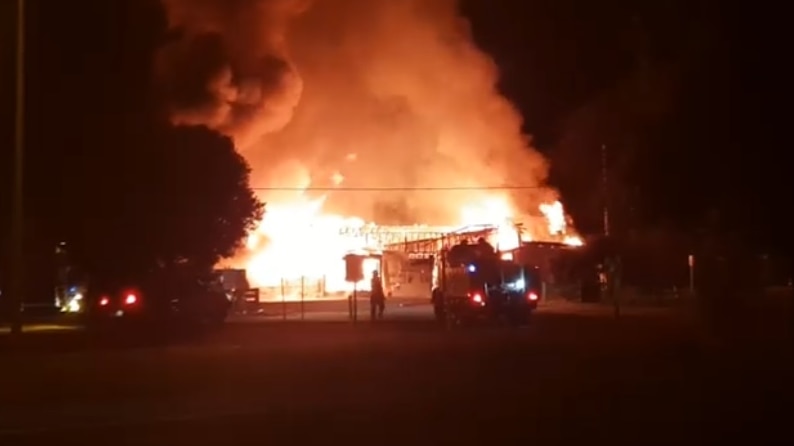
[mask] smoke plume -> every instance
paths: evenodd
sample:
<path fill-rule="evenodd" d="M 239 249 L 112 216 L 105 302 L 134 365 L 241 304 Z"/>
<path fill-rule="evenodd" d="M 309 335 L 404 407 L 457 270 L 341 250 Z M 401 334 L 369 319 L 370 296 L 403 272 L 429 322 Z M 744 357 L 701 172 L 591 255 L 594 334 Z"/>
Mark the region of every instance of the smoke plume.
<path fill-rule="evenodd" d="M 293 0 L 164 0 L 175 37 L 158 55 L 158 77 L 167 91 L 174 121 L 205 124 L 231 135 L 252 166 L 254 187 L 339 186 L 349 188 L 446 188 L 502 185 L 543 186 L 547 171 L 545 159 L 531 148 L 530 139 L 521 132 L 522 117 L 497 90 L 498 71 L 493 61 L 475 46 L 467 21 L 460 15 L 456 0 L 316 0 L 312 2 Z M 336 211 L 382 222 L 446 222 L 458 215 L 459 206 L 481 191 L 341 191 L 330 194 L 328 205 Z M 517 207 L 535 211 L 540 200 L 555 198 L 552 189 L 538 188 L 510 192 Z M 279 199 L 265 194 L 265 202 Z"/>

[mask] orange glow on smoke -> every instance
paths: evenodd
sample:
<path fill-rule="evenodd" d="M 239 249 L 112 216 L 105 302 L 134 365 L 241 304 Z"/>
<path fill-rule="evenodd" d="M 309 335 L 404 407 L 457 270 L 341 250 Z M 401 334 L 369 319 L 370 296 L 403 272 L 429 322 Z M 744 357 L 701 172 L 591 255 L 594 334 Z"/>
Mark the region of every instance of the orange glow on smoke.
<path fill-rule="evenodd" d="M 477 47 L 458 0 L 281 0 L 275 1 L 163 0 L 169 25 L 180 32 L 157 52 L 155 76 L 163 91 L 181 93 L 167 99 L 173 123 L 204 124 L 232 138 L 252 169 L 250 181 L 256 187 L 286 188 L 399 187 L 401 192 L 331 192 L 325 195 L 271 193 L 261 197 L 267 205 L 265 218 L 249 238 L 247 248 L 227 265 L 246 269 L 252 286 L 280 289 L 276 295 L 290 294 L 284 281 L 321 281 L 324 292 L 347 291 L 341 258 L 350 250 L 379 249 L 375 239 L 364 234 L 387 220 L 432 223 L 440 226 L 405 226 L 405 231 L 447 232 L 471 225 L 492 225 L 500 227 L 491 243 L 504 251 L 528 239 L 580 245 L 555 191 L 547 187 L 548 163 L 532 146 L 532 137 L 523 133 L 523 119 L 517 108 L 498 91 L 499 70 L 490 56 Z M 522 185 L 528 189 L 506 193 L 476 189 L 496 185 Z M 467 189 L 440 193 L 410 190 L 414 188 L 445 188 L 454 186 Z M 205 98 L 201 104 L 184 98 Z"/>

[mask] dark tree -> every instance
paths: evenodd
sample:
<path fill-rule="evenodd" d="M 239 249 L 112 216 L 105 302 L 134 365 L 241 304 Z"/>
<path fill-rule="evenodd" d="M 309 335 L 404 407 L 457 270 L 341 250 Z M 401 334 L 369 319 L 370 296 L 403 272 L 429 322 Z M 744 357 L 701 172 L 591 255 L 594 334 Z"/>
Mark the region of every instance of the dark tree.
<path fill-rule="evenodd" d="M 24 258 L 15 264 L 23 270 L 18 276 L 23 282 L 22 298 L 27 302 L 52 304 L 55 285 L 55 248 L 66 229 L 63 225 L 78 222 L 82 218 L 66 192 L 77 183 L 92 180 L 96 173 L 86 178 L 83 174 L 104 149 L 117 150 L 116 144 L 106 145 L 121 128 L 131 128 L 162 117 L 151 83 L 151 56 L 165 35 L 166 21 L 160 0 L 78 0 L 66 2 L 27 0 L 26 5 L 25 112 L 24 181 Z M 0 71 L 0 145 L 0 184 L 2 188 L 0 200 L 0 220 L 6 241 L 10 189 L 11 147 L 13 139 L 14 46 L 14 2 L 2 2 L 0 52 L 3 63 Z"/>
<path fill-rule="evenodd" d="M 28 0 L 27 100 L 27 124 L 25 176 L 25 301 L 52 302 L 55 272 L 54 247 L 65 241 L 70 258 L 92 275 L 115 273 L 138 274 L 159 265 L 187 264 L 198 269 L 208 269 L 219 257 L 230 253 L 262 210 L 248 186 L 248 167 L 228 139 L 204 129 L 176 129 L 167 124 L 166 115 L 152 83 L 152 57 L 167 36 L 165 15 L 160 0 L 78 0 L 67 2 Z M 0 126 L 2 149 L 12 140 L 12 101 L 1 101 L 0 116 L 7 117 Z M 13 61 L 13 40 L 0 41 L 1 59 Z M 13 76 L 2 76 L 2 92 L 13 91 Z M 5 163 L 0 163 L 3 197 L 7 195 Z M 3 14 L 4 23 L 13 21 L 13 14 Z M 13 31 L 13 26 L 3 27 L 2 36 Z M 0 212 L 0 221 L 6 221 L 7 212 Z M 2 150 L 3 161 L 10 150 Z M 9 200 L 0 200 L 1 209 Z"/>
<path fill-rule="evenodd" d="M 15 14 L 14 2 L 0 2 L 0 99 L 0 143 L 0 290 L 4 289 L 5 282 L 8 278 L 9 259 L 7 255 L 10 242 L 9 232 L 12 203 L 13 158 L 14 136 L 14 121 L 15 41 L 14 37 L 16 31 L 14 22 Z M 3 302 L 0 298 L 0 310 Z"/>
<path fill-rule="evenodd" d="M 624 74 L 615 78 L 612 87 L 602 89 L 569 116 L 562 126 L 561 137 L 552 153 L 552 180 L 559 185 L 569 202 L 578 226 L 586 232 L 597 233 L 602 231 L 601 212 L 606 202 L 609 208 L 611 233 L 616 236 L 625 236 L 644 229 L 661 227 L 691 233 L 698 229 L 698 221 L 713 208 L 721 204 L 719 196 L 732 183 L 721 170 L 725 170 L 734 148 L 726 131 L 729 126 L 728 108 L 725 98 L 729 97 L 726 73 L 730 71 L 719 16 L 704 3 L 650 2 L 632 18 L 623 22 L 626 45 L 632 46 L 632 63 Z M 602 157 L 606 153 L 608 186 L 603 188 Z"/>
<path fill-rule="evenodd" d="M 249 185 L 249 166 L 237 152 L 231 140 L 204 127 L 184 127 L 159 126 L 136 134 L 118 134 L 115 146 L 109 142 L 102 155 L 93 158 L 81 175 L 85 180 L 65 189 L 70 203 L 79 216 L 63 226 L 67 229 L 63 238 L 69 248 L 73 260 L 89 276 L 138 276 L 154 269 L 187 268 L 197 273 L 207 272 L 223 257 L 231 255 L 261 217 L 263 208 Z"/>
<path fill-rule="evenodd" d="M 154 224 L 162 225 L 164 238 L 159 242 L 162 252 L 161 259 L 171 263 L 188 260 L 200 267 L 212 267 L 222 258 L 230 256 L 262 217 L 263 207 L 248 184 L 250 168 L 242 156 L 237 153 L 231 139 L 202 127 L 178 127 L 167 132 L 163 139 L 164 147 L 159 148 L 159 155 L 164 169 L 159 179 L 163 182 L 151 191 L 160 197 L 159 208 L 161 212 Z"/>

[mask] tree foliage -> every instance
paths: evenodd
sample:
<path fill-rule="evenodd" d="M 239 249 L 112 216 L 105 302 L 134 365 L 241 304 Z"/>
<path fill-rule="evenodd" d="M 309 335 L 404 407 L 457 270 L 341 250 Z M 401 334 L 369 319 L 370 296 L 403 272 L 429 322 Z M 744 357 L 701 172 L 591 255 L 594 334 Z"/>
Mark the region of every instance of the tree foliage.
<path fill-rule="evenodd" d="M 594 94 L 563 123 L 561 137 L 552 153 L 552 178 L 570 202 L 577 226 L 587 232 L 602 231 L 601 212 L 605 204 L 609 206 L 611 232 L 615 235 L 662 226 L 691 233 L 698 229 L 699 222 L 710 209 L 720 206 L 721 196 L 733 183 L 724 176 L 732 170 L 727 160 L 732 141 L 727 137 L 726 74 L 731 66 L 726 56 L 718 16 L 707 10 L 693 14 L 683 4 L 667 5 L 651 2 L 646 12 L 627 24 L 628 41 L 635 46 L 632 65 L 608 87 Z M 669 15 L 670 23 L 679 23 L 673 36 L 656 13 Z M 602 159 L 606 156 L 608 187 L 603 187 Z M 713 163 L 718 152 L 720 165 Z"/>
<path fill-rule="evenodd" d="M 64 237 L 74 261 L 89 275 L 139 275 L 156 268 L 170 268 L 180 265 L 202 272 L 207 271 L 222 258 L 231 255 L 262 216 L 263 207 L 248 184 L 250 169 L 229 138 L 202 127 L 174 127 L 166 125 L 157 125 L 134 134 L 117 134 L 115 144 L 108 140 L 95 146 L 96 153 L 78 169 L 80 179 L 63 191 L 72 210 Z"/>
<path fill-rule="evenodd" d="M 244 158 L 236 152 L 231 139 L 202 127 L 177 127 L 166 134 L 163 140 L 167 145 L 159 150 L 163 161 L 159 188 L 159 208 L 162 212 L 158 224 L 163 225 L 164 233 L 169 235 L 168 239 L 160 241 L 164 258 L 171 262 L 188 259 L 201 265 L 214 265 L 219 259 L 232 255 L 247 234 L 262 217 L 262 206 L 249 185 L 250 168 Z"/>
<path fill-rule="evenodd" d="M 160 0 L 77 0 L 68 2 L 28 1 L 29 34 L 27 72 L 27 119 L 25 181 L 27 279 L 26 300 L 52 300 L 53 245 L 65 241 L 71 260 L 89 276 L 114 274 L 137 275 L 158 266 L 189 265 L 203 271 L 234 250 L 263 211 L 248 183 L 249 168 L 230 140 L 205 128 L 172 127 L 153 83 L 153 57 L 167 35 L 167 22 Z"/>

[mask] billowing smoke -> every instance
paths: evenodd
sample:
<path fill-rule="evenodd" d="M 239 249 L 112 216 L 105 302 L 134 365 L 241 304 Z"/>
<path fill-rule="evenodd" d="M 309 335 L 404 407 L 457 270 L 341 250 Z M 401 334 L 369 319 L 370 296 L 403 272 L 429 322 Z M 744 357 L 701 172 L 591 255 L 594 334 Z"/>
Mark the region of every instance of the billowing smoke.
<path fill-rule="evenodd" d="M 170 98 L 174 121 L 206 124 L 232 135 L 253 168 L 254 187 L 294 187 L 301 186 L 361 188 L 453 188 L 501 185 L 543 186 L 547 171 L 546 161 L 530 147 L 530 139 L 521 133 L 521 114 L 496 90 L 498 71 L 493 61 L 475 46 L 466 20 L 460 15 L 456 0 L 315 0 L 311 2 L 296 0 L 164 0 L 176 38 L 159 53 L 158 75 Z M 440 191 L 405 190 L 368 192 L 339 191 L 329 196 L 331 211 L 355 215 L 385 223 L 446 222 L 458 215 L 460 205 L 480 192 L 469 190 Z M 553 190 L 542 188 L 511 191 L 517 207 L 535 211 L 540 200 L 554 198 Z M 265 194 L 265 201 L 279 198 Z"/>
<path fill-rule="evenodd" d="M 170 22 L 175 39 L 161 51 L 158 58 L 158 75 L 171 102 L 173 120 L 178 123 L 205 124 L 235 137 L 239 147 L 246 147 L 260 140 L 263 136 L 282 129 L 290 120 L 301 95 L 302 82 L 288 56 L 284 39 L 291 19 L 303 11 L 306 3 L 293 0 L 165 0 Z"/>

